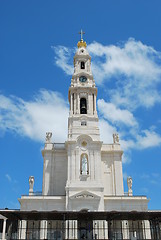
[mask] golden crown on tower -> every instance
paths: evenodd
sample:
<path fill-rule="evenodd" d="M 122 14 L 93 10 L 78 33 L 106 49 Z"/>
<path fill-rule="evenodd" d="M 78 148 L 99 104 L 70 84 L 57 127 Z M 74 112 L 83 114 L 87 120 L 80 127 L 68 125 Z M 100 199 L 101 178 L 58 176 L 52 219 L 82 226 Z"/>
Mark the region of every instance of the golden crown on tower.
<path fill-rule="evenodd" d="M 83 34 L 84 34 L 86 33 L 81 30 L 79 33 L 81 35 L 81 39 L 78 43 L 77 45 L 79 47 L 77 48 L 84 47 L 86 48 L 87 44 L 86 43 L 83 39 Z"/>

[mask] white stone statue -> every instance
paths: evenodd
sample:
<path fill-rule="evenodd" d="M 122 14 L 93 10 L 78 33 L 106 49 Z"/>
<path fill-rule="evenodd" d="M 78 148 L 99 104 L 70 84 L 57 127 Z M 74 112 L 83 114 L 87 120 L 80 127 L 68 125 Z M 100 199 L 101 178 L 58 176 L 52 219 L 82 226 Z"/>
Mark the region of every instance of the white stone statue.
<path fill-rule="evenodd" d="M 119 144 L 119 135 L 115 133 L 113 135 L 113 143 L 115 144 Z"/>
<path fill-rule="evenodd" d="M 132 196 L 133 195 L 132 186 L 132 177 L 129 176 L 127 179 L 128 191 L 128 196 Z"/>
<path fill-rule="evenodd" d="M 29 179 L 29 195 L 33 195 L 33 191 L 34 181 L 34 176 L 30 176 Z"/>
<path fill-rule="evenodd" d="M 52 132 L 46 132 L 46 143 L 51 143 Z"/>
<path fill-rule="evenodd" d="M 82 170 L 81 168 L 82 172 L 81 170 L 82 174 L 83 175 L 87 175 L 88 173 L 88 163 L 86 155 L 84 154 L 81 161 L 82 161 Z"/>

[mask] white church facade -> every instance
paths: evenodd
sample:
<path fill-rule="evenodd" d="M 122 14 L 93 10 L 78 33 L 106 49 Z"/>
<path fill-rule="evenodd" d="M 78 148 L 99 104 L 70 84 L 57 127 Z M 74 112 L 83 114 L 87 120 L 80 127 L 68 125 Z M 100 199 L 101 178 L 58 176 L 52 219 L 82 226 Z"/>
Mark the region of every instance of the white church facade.
<path fill-rule="evenodd" d="M 99 123 L 96 104 L 97 94 L 97 90 L 91 69 L 91 58 L 87 50 L 85 41 L 83 41 L 81 30 L 81 40 L 77 44 L 78 48 L 74 57 L 74 71 L 69 89 L 68 96 L 69 101 L 68 134 L 67 139 L 65 143 L 52 143 L 52 132 L 46 132 L 46 139 L 44 147 L 42 151 L 43 161 L 43 168 L 42 193 L 38 194 L 34 190 L 34 176 L 29 176 L 29 195 L 23 195 L 19 198 L 20 206 L 20 210 L 14 210 L 4 209 L 0 210 L 0 239 L 4 240 L 15 239 L 53 239 L 57 240 L 70 239 L 108 239 L 112 240 L 135 239 L 153 239 L 157 240 L 161 239 L 161 211 L 148 211 L 148 200 L 146 196 L 134 196 L 132 189 L 132 178 L 128 177 L 127 181 L 128 189 L 128 193 L 124 193 L 122 162 L 122 158 L 123 152 L 120 145 L 118 133 L 113 133 L 113 142 L 110 144 L 103 143 L 100 138 Z"/>
<path fill-rule="evenodd" d="M 82 38 L 78 43 L 78 49 L 74 57 L 74 72 L 72 77 L 68 95 L 70 108 L 68 122 L 68 137 L 66 142 L 61 144 L 51 143 L 52 133 L 47 133 L 46 138 L 45 146 L 42 153 L 44 159 L 43 172 L 43 179 L 42 196 L 34 196 L 33 189 L 34 177 L 29 177 L 30 189 L 29 196 L 22 196 L 19 200 L 21 206 L 21 210 L 55 211 L 80 211 L 85 209 L 89 211 L 147 211 L 148 199 L 144 196 L 133 196 L 132 191 L 132 179 L 128 178 L 128 194 L 124 193 L 122 165 L 122 156 L 123 152 L 119 143 L 119 138 L 118 134 L 113 134 L 113 143 L 109 144 L 104 144 L 100 139 L 99 122 L 96 103 L 97 94 L 97 90 L 91 69 L 91 58 L 86 48 L 86 43 Z"/>

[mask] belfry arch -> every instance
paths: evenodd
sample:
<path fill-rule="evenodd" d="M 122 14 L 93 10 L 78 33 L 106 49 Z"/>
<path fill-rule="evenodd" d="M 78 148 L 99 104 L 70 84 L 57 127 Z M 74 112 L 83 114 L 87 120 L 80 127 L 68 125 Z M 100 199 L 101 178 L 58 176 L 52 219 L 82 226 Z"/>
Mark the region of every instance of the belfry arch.
<path fill-rule="evenodd" d="M 80 101 L 80 114 L 87 114 L 87 102 L 86 98 L 81 98 Z"/>

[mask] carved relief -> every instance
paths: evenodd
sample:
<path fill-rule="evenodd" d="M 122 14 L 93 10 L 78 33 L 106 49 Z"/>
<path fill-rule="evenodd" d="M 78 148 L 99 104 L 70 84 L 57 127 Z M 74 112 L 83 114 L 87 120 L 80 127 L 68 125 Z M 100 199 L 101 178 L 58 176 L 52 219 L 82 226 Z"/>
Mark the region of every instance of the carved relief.
<path fill-rule="evenodd" d="M 94 196 L 89 194 L 82 194 L 75 196 L 75 198 L 94 198 Z"/>

